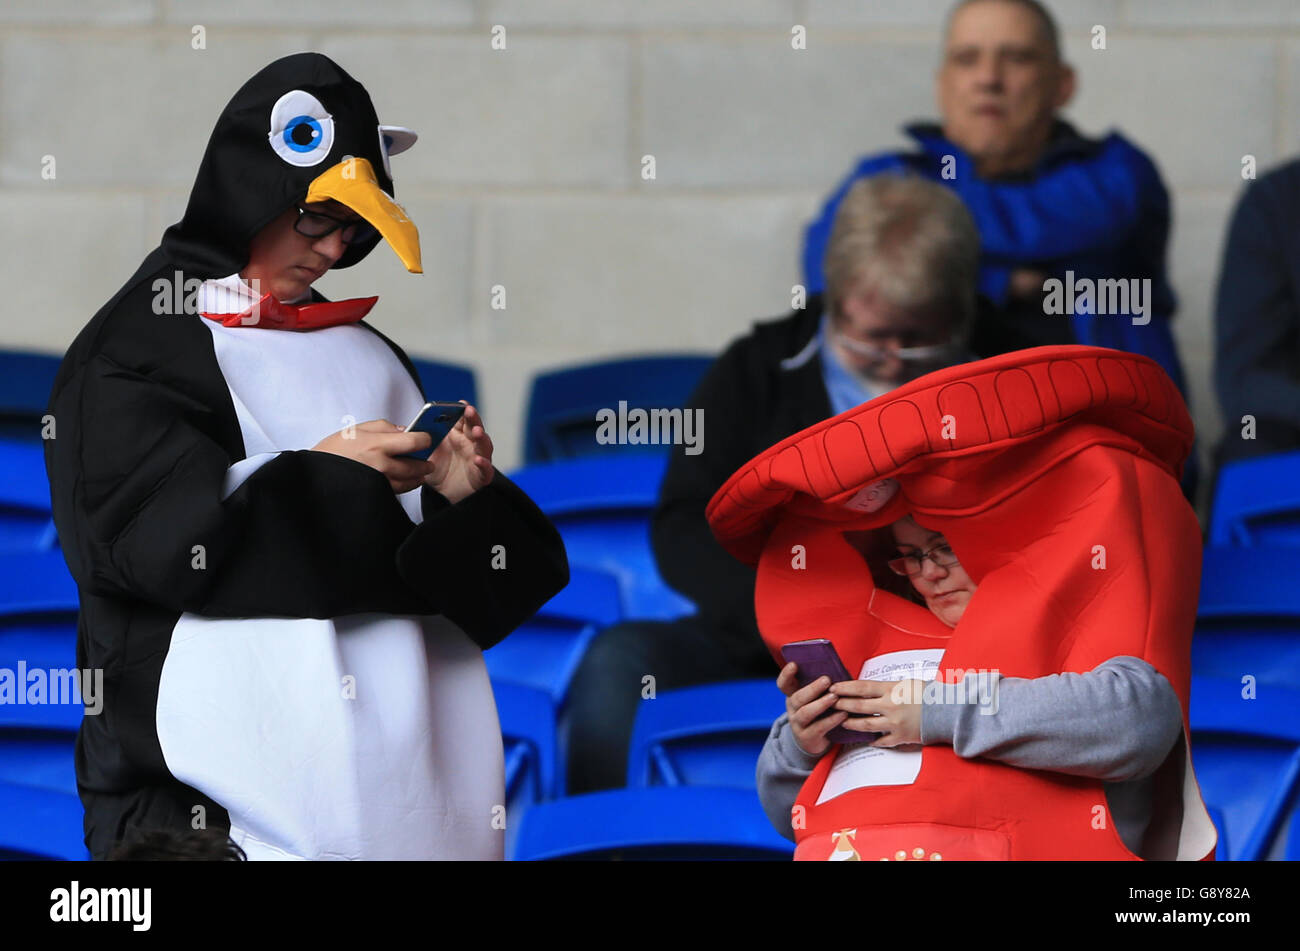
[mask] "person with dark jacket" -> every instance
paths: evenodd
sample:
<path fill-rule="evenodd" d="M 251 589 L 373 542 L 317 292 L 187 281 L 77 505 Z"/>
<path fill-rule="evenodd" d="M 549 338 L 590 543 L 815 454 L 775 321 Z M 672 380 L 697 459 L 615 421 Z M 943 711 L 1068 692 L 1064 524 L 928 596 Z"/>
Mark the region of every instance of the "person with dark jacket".
<path fill-rule="evenodd" d="M 699 455 L 673 454 L 651 525 L 656 562 L 667 583 L 697 604 L 697 615 L 666 622 L 626 622 L 603 631 L 588 650 L 570 688 L 569 792 L 576 793 L 623 785 L 626 771 L 627 748 L 639 700 L 650 693 L 708 682 L 773 676 L 774 666 L 758 634 L 754 608 L 754 571 L 731 558 L 714 540 L 703 513 L 709 500 L 731 474 L 766 448 L 819 421 L 848 410 L 928 371 L 970 358 L 964 343 L 975 314 L 978 236 L 968 212 L 951 192 L 914 176 L 870 179 L 852 188 L 841 207 L 827 254 L 828 290 L 785 317 L 757 324 L 751 333 L 733 342 L 705 374 L 688 404 L 703 411 L 708 436 Z"/>
<path fill-rule="evenodd" d="M 822 260 L 838 204 L 854 182 L 877 174 L 914 173 L 953 189 L 974 216 L 982 244 L 978 290 L 995 306 L 975 323 L 970 349 L 983 358 L 1039 345 L 1084 344 L 1143 354 L 1159 363 L 1187 399 L 1189 392 L 1170 326 L 1177 302 L 1167 276 L 1166 256 L 1170 222 L 1170 198 L 1154 162 L 1140 149 L 1116 131 L 1099 138 L 1086 137 L 1057 115 L 1075 94 L 1076 74 L 1061 58 L 1057 27 L 1049 12 L 1035 0 L 961 0 L 950 13 L 936 88 L 942 123 L 914 123 L 904 129 L 917 145 L 914 151 L 894 151 L 863 157 L 832 193 L 805 232 L 802 265 L 809 293 L 823 289 Z M 1184 492 L 1193 497 L 1199 473 L 1195 454 L 1185 469 Z"/>
<path fill-rule="evenodd" d="M 255 860 L 503 858 L 504 758 L 496 708 L 482 652 L 504 638 L 568 582 L 567 559 L 559 533 L 526 495 L 492 467 L 492 444 L 473 406 L 435 449 L 428 433 L 403 430 L 426 403 L 415 368 L 399 346 L 363 320 L 378 298 L 326 301 L 311 285 L 330 268 L 357 264 L 384 239 L 412 273 L 421 270 L 417 229 L 394 199 L 389 157 L 415 141 L 410 130 L 380 125 L 366 89 L 327 57 L 303 52 L 274 61 L 243 84 L 217 120 L 183 218 L 78 335 L 60 365 L 48 407 L 58 426 L 44 448 L 60 545 L 80 594 L 77 667 L 103 670 L 106 700 L 98 716 L 87 710 L 76 740 L 76 775 L 88 847 L 94 858 L 166 846 L 153 832 L 195 843 L 190 833 L 205 830 Z M 508 570 L 497 570 L 494 554 L 509 549 Z"/>
<path fill-rule="evenodd" d="M 1300 448 L 1300 238 L 1294 228 L 1300 217 L 1300 160 L 1293 160 L 1262 176 L 1244 192 L 1231 219 L 1220 272 L 1215 309 L 1215 387 L 1227 429 L 1216 455 L 1219 463 Z"/>

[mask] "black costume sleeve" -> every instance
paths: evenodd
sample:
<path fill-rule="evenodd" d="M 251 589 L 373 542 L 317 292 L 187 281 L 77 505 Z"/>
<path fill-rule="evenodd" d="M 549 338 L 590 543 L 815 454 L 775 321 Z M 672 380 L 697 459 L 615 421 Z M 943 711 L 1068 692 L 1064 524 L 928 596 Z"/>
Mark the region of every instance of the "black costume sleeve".
<path fill-rule="evenodd" d="M 705 506 L 723 483 L 753 456 L 753 420 L 764 418 L 767 388 L 747 371 L 742 341 L 732 346 L 710 367 L 689 400 L 688 407 L 702 409 L 705 436 L 701 453 L 692 456 L 673 450 L 651 526 L 652 543 L 658 567 L 667 584 L 695 602 L 702 616 L 720 626 L 720 632 L 741 650 L 751 654 L 760 642 L 754 608 L 755 571 L 730 556 L 716 541 L 705 518 Z"/>
<path fill-rule="evenodd" d="M 397 551 L 397 567 L 410 586 L 416 590 L 435 582 L 441 613 L 472 635 L 480 646 L 490 646 L 505 637 L 569 582 L 567 557 L 558 531 L 525 493 L 494 468 L 494 481 L 454 505 L 430 489 L 423 490 L 425 520 Z"/>
<path fill-rule="evenodd" d="M 404 614 L 446 613 L 484 648 L 497 641 L 567 583 L 567 561 L 557 531 L 527 497 L 502 479 L 456 505 L 445 504 L 418 527 L 409 519 L 382 473 L 339 455 L 307 450 L 280 452 L 222 500 L 226 473 L 233 459 L 205 429 L 213 410 L 177 388 L 97 353 L 55 392 L 51 405 L 58 437 L 46 443 L 57 529 L 75 580 L 90 593 L 219 618 L 266 616 L 325 618 L 364 612 Z M 477 546 L 484 540 L 507 546 L 510 570 L 494 573 L 488 558 L 477 558 Z M 492 603 L 470 603 L 468 596 L 490 591 Z"/>

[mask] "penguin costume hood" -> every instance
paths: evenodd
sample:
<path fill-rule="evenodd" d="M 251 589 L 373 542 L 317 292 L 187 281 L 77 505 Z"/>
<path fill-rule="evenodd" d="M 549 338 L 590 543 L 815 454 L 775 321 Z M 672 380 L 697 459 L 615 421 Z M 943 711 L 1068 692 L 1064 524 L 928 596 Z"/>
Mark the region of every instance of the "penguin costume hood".
<path fill-rule="evenodd" d="M 372 223 L 412 271 L 419 271 L 419 236 L 392 196 L 390 155 L 411 145 L 414 133 L 380 125 L 365 89 L 325 56 L 304 52 L 272 62 L 239 90 L 216 123 L 184 217 L 76 337 L 57 374 L 48 407 L 58 429 L 44 445 L 56 529 L 80 597 L 77 666 L 103 670 L 106 701 L 99 715 L 84 717 L 77 739 L 76 774 L 90 853 L 98 859 L 145 830 L 226 829 L 251 859 L 501 858 L 505 840 L 489 816 L 504 799 L 501 735 L 482 651 L 507 636 L 569 581 L 560 535 L 528 497 L 502 475 L 454 504 L 427 485 L 396 495 L 381 471 L 315 447 L 327 437 L 367 420 L 409 421 L 426 401 L 415 369 L 401 347 L 361 319 L 376 299 L 330 303 L 312 289 L 311 303 L 282 305 L 290 313 L 345 307 L 339 319 L 283 325 L 239 319 L 259 298 L 241 279 L 253 235 L 295 204 L 334 198 Z M 355 265 L 378 243 L 379 236 L 350 245 L 334 266 Z M 509 570 L 498 570 L 498 551 L 509 551 Z"/>
<path fill-rule="evenodd" d="M 381 125 L 366 89 L 327 56 L 308 52 L 287 56 L 268 65 L 244 84 L 222 111 L 208 143 L 183 219 L 165 232 L 161 249 L 188 273 L 205 278 L 221 277 L 240 270 L 248 263 L 248 248 L 254 235 L 295 203 L 334 199 L 351 208 L 373 225 L 379 234 L 350 245 L 334 267 L 347 268 L 365 258 L 383 236 L 410 272 L 422 272 L 417 229 L 393 198 L 394 191 L 389 157 L 410 148 L 418 136 L 407 128 Z"/>

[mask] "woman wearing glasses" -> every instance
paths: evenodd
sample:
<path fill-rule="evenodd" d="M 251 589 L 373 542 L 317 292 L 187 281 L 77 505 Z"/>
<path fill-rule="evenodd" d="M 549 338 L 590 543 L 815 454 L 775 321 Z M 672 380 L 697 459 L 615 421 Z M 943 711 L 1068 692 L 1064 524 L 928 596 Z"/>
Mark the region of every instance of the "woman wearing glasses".
<path fill-rule="evenodd" d="M 799 689 L 794 663 L 785 665 L 776 682 L 787 698 L 787 712 L 775 721 L 757 768 L 758 791 L 767 815 L 782 834 L 791 837 L 791 810 L 802 785 L 822 757 L 836 746 L 825 735 L 836 726 L 859 732 L 884 734 L 868 745 L 889 750 L 947 743 L 961 758 L 985 757 L 1028 769 L 1051 770 L 1103 780 L 1118 834 L 1130 850 L 1140 855 L 1151 811 L 1153 775 L 1183 731 L 1180 700 L 1168 681 L 1147 662 L 1135 657 L 1115 657 L 1086 673 L 1064 673 L 1031 679 L 1005 678 L 995 673 L 968 674 L 960 687 L 927 692 L 921 680 L 895 682 L 858 680 L 832 685 L 826 677 Z M 955 628 L 978 590 L 943 535 L 923 528 L 910 515 L 891 525 L 899 556 L 887 562 L 891 571 L 908 579 L 917 599 L 948 627 Z"/>

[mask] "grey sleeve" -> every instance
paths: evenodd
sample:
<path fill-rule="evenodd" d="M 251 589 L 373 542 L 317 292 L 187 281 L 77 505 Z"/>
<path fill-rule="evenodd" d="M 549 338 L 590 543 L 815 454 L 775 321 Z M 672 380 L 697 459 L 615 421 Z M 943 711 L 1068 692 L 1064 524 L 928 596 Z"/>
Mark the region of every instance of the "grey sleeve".
<path fill-rule="evenodd" d="M 795 841 L 791 824 L 791 813 L 800 789 L 821 758 L 803 752 L 796 742 L 786 714 L 782 714 L 774 723 L 762 750 L 756 768 L 757 789 L 764 811 L 778 832 L 789 840 Z"/>
<path fill-rule="evenodd" d="M 1116 782 L 1140 779 L 1156 771 L 1182 733 L 1183 719 L 1180 701 L 1166 678 L 1139 657 L 1114 657 L 1087 673 L 1065 673 L 1030 679 L 1002 677 L 995 673 L 967 673 L 960 684 L 933 684 L 926 691 L 921 723 L 922 743 L 949 743 L 962 758 L 985 757 L 1019 767 L 1042 769 Z"/>

